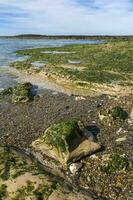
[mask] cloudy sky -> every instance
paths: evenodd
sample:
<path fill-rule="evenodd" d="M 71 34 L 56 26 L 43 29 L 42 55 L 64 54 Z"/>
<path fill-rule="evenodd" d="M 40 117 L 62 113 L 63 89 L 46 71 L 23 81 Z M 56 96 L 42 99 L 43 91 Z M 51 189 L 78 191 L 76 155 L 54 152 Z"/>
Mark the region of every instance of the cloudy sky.
<path fill-rule="evenodd" d="M 10 35 L 27 33 L 44 34 L 60 34 L 93 35 L 100 35 L 98 34 L 107 35 L 122 35 L 133 34 L 133 0 L 0 0 L 0 35 Z"/>

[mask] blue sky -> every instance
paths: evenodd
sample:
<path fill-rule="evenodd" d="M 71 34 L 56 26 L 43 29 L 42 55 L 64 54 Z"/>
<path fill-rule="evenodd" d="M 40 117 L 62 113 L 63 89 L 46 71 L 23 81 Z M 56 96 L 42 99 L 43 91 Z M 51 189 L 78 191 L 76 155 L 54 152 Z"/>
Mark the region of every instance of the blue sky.
<path fill-rule="evenodd" d="M 58 34 L 95 35 L 133 35 L 133 0 L 0 0 L 0 35 L 11 35 L 27 33 L 44 34 Z"/>

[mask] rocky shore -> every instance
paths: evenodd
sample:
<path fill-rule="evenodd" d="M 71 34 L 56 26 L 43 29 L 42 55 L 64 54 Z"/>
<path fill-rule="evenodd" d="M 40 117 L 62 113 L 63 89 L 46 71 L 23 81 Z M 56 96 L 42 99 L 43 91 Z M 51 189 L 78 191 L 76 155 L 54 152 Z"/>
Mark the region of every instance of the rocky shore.
<path fill-rule="evenodd" d="M 75 118 L 83 122 L 86 131 L 83 134 L 89 134 L 89 140 L 101 145 L 97 152 L 93 152 L 87 156 L 83 156 L 69 165 L 65 172 L 66 180 L 73 184 L 74 184 L 91 193 L 97 195 L 93 198 L 90 194 L 90 198 L 94 199 L 125 200 L 132 200 L 133 194 L 133 147 L 133 136 L 132 132 L 133 128 L 133 95 L 123 97 L 104 95 L 93 97 L 88 97 L 69 95 L 71 96 L 49 90 L 40 90 L 35 95 L 33 101 L 24 101 L 17 103 L 12 101 L 12 95 L 8 94 L 0 95 L 0 146 L 14 146 L 20 149 L 28 149 L 36 157 L 37 150 L 36 152 L 34 148 L 30 148 L 32 143 L 42 137 L 47 128 L 65 121 Z M 67 196 L 64 197 L 62 193 L 58 191 L 53 196 L 55 200 L 59 194 L 61 200 L 69 198 Z M 41 154 L 38 154 L 37 159 L 41 162 Z M 79 199 L 87 199 L 87 194 L 86 196 Z M 77 197 L 70 197 L 70 199 L 77 199 Z M 52 167 L 53 161 L 50 161 Z M 15 93 L 15 95 L 19 95 L 19 93 Z M 70 193 L 70 190 L 66 192 Z M 52 200 L 50 196 L 49 200 Z M 58 165 L 60 161 L 59 159 Z"/>

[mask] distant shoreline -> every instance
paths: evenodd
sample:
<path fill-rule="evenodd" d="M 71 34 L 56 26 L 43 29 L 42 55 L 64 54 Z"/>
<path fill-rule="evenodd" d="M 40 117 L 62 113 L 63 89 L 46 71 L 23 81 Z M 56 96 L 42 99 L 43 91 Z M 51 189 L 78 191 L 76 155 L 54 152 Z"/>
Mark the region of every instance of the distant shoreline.
<path fill-rule="evenodd" d="M 22 35 L 6 36 L 0 36 L 0 38 L 4 38 L 11 39 L 15 38 L 18 39 L 78 39 L 82 40 L 81 39 L 85 40 L 86 38 L 86 40 L 91 39 L 89 40 L 99 39 L 97 40 L 102 39 L 109 39 L 107 40 L 114 39 L 120 39 L 118 38 L 124 39 L 128 39 L 133 38 L 133 35 L 127 36 L 129 35 L 125 36 L 127 35 L 123 36 L 116 36 L 100 35 L 91 36 L 87 35 L 89 36 L 85 35 L 46 35 L 30 34 L 20 34 Z"/>

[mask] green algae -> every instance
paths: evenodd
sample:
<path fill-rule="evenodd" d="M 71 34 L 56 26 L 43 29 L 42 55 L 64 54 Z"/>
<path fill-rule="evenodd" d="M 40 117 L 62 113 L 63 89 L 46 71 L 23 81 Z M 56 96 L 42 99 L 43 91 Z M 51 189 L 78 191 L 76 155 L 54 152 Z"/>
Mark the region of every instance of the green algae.
<path fill-rule="evenodd" d="M 53 190 L 52 186 L 51 186 L 47 184 L 46 184 L 42 186 L 39 186 L 37 189 L 37 190 L 34 191 L 34 194 L 36 198 L 36 200 L 43 199 L 48 200 L 49 196 L 52 194 Z"/>
<path fill-rule="evenodd" d="M 118 172 L 122 170 L 125 170 L 127 168 L 128 164 L 128 158 L 126 156 L 117 154 L 113 154 L 113 156 L 112 154 L 104 167 L 104 171 L 108 174 Z"/>
<path fill-rule="evenodd" d="M 0 187 L 0 200 L 3 200 L 8 196 L 7 187 L 5 184 L 1 184 Z"/>
<path fill-rule="evenodd" d="M 60 47 L 44 48 L 30 49 L 20 50 L 15 53 L 22 55 L 27 55 L 31 57 L 26 60 L 28 61 L 15 62 L 10 65 L 19 69 L 23 69 L 28 70 L 26 69 L 32 68 L 31 63 L 35 61 L 43 61 L 41 60 L 47 61 L 46 66 L 42 69 L 51 75 L 55 75 L 59 77 L 63 76 L 65 79 L 66 75 L 72 81 L 78 81 L 90 83 L 97 83 L 104 84 L 102 83 L 113 84 L 118 84 L 123 85 L 132 86 L 132 76 L 133 71 L 132 62 L 133 50 L 132 46 L 133 42 L 133 37 L 121 38 L 107 38 L 106 43 L 100 44 L 95 44 L 73 45 L 67 45 Z M 53 54 L 43 53 L 44 51 L 48 52 L 49 51 L 59 51 L 70 52 L 69 54 Z M 71 60 L 79 60 L 82 62 L 79 64 L 74 64 L 74 65 L 78 69 L 74 70 L 73 68 L 73 64 L 69 64 L 68 61 Z M 60 65 L 67 65 L 71 65 L 71 68 L 65 68 Z M 85 70 L 80 70 L 81 65 Z M 72 52 L 76 53 L 71 53 Z"/>
<path fill-rule="evenodd" d="M 119 106 L 117 106 L 113 108 L 110 112 L 111 112 L 111 117 L 112 115 L 113 119 L 116 119 L 114 120 L 119 119 L 124 120 L 128 118 L 128 113 L 124 110 L 122 110 L 124 109 Z"/>
<path fill-rule="evenodd" d="M 46 143 L 47 144 L 51 147 L 56 149 L 58 152 L 59 153 L 64 154 L 62 153 L 67 153 L 72 147 L 72 141 L 78 138 L 81 138 L 82 136 L 83 127 L 84 127 L 82 123 L 74 119 L 69 119 L 71 120 L 66 121 L 56 124 L 55 124 L 46 130 L 44 135 L 43 138 Z"/>

